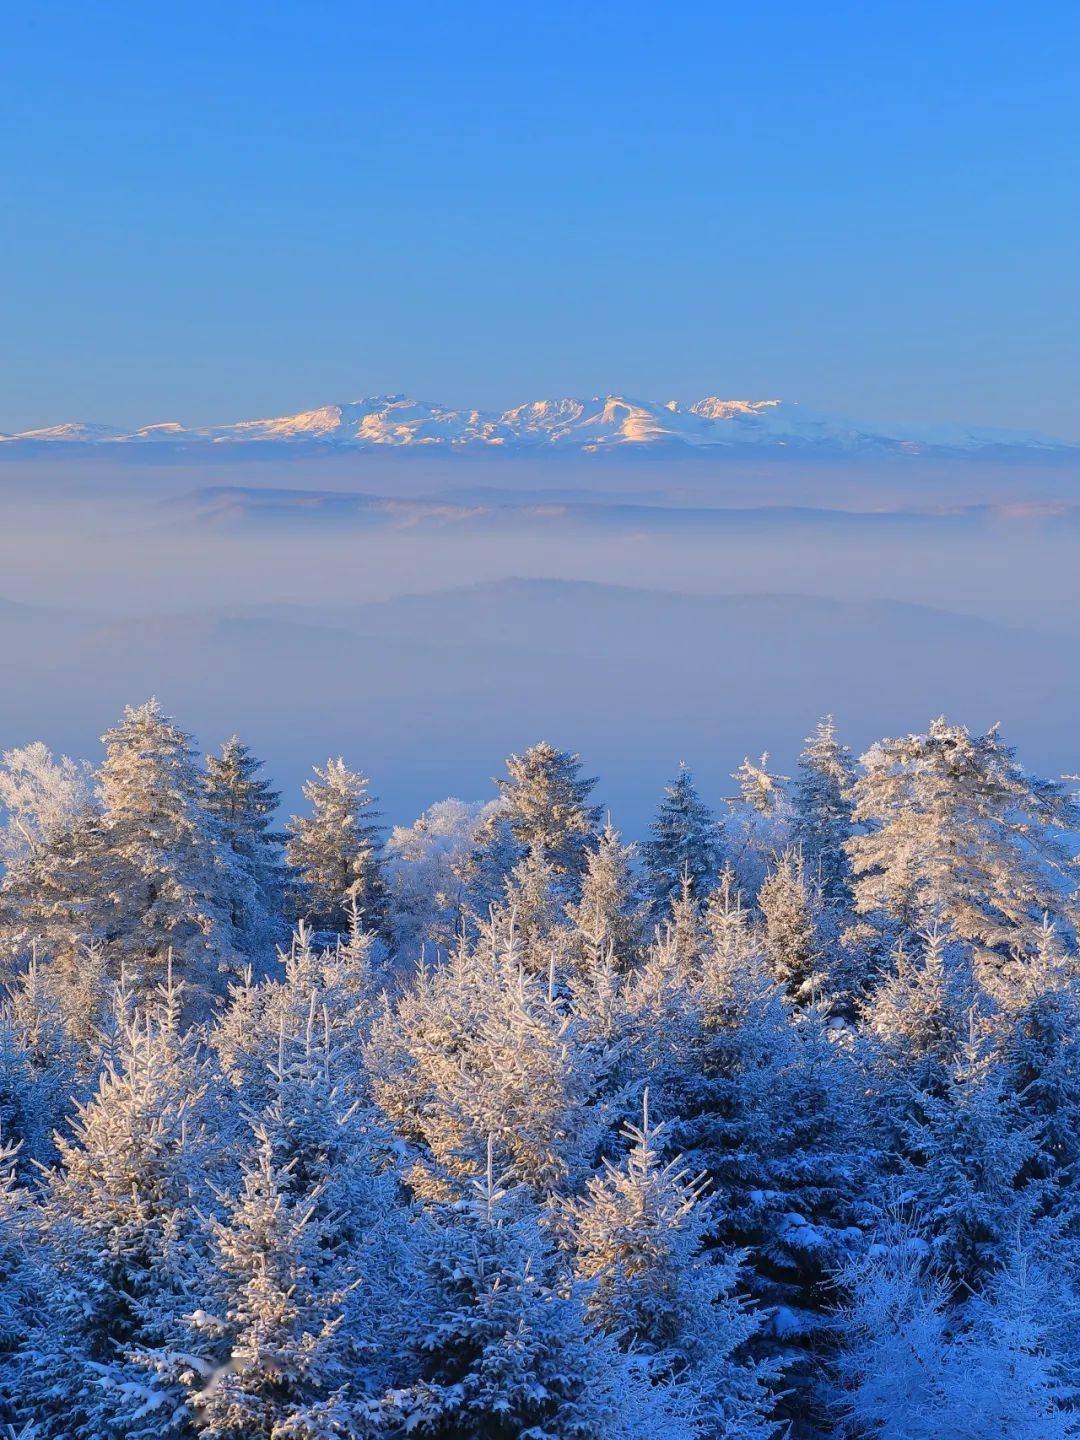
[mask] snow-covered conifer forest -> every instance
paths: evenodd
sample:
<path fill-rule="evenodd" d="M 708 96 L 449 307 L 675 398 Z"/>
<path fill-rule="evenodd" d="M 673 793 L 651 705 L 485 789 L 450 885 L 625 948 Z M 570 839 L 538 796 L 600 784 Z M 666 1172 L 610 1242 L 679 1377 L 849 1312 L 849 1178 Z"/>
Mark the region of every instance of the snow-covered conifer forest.
<path fill-rule="evenodd" d="M 975 734 L 944 717 L 853 756 L 828 718 L 809 737 L 791 777 L 751 752 L 723 795 L 704 794 L 686 767 L 671 776 L 648 833 L 628 844 L 578 756 L 543 742 L 509 758 L 486 801 L 438 800 L 409 827 L 384 825 L 374 782 L 340 758 L 315 756 L 301 814 L 287 819 L 257 756 L 236 736 L 207 756 L 153 701 L 123 713 L 95 765 L 54 755 L 44 742 L 6 751 L 0 764 L 0 957 L 6 994 L 0 1019 L 0 1423 L 25 1440 L 753 1440 L 847 1436 L 868 1440 L 1060 1440 L 1080 1433 L 1080 908 L 1077 897 L 1080 808 L 1070 784 L 1030 774 L 999 731 Z"/>

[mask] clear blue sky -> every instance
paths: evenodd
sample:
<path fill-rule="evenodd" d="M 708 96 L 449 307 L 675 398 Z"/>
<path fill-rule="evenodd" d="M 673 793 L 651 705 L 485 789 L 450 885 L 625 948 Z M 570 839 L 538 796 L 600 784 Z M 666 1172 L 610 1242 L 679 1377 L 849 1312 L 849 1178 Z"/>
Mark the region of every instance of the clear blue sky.
<path fill-rule="evenodd" d="M 1074 3 L 603 4 L 244 3 L 27 3 L 6 6 L 0 45 L 0 431 L 75 418 L 121 422 L 228 420 L 398 389 L 445 401 L 495 406 L 552 393 L 775 396 L 854 415 L 1028 424 L 1080 439 L 1080 8 Z"/>

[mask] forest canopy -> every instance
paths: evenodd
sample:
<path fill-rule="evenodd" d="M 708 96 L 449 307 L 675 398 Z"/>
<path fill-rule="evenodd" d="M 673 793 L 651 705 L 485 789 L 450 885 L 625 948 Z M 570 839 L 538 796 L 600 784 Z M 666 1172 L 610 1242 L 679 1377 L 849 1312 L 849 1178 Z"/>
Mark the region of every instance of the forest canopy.
<path fill-rule="evenodd" d="M 124 711 L 95 766 L 31 743 L 0 760 L 0 1420 L 25 1440 L 331 1440 L 691 1440 L 849 1435 L 867 1440 L 1048 1440 L 1080 1434 L 1080 970 L 1077 896 L 1080 807 L 1068 783 L 1029 774 L 997 728 L 980 735 L 943 718 L 853 756 L 828 717 L 806 741 L 793 777 L 748 755 L 722 799 L 703 795 L 685 765 L 672 776 L 640 844 L 620 836 L 579 756 L 543 741 L 509 757 L 487 800 L 440 799 L 410 825 L 385 827 L 372 781 L 340 757 L 316 758 L 300 815 L 286 819 L 257 755 L 236 735 L 208 756 L 154 701 Z"/>

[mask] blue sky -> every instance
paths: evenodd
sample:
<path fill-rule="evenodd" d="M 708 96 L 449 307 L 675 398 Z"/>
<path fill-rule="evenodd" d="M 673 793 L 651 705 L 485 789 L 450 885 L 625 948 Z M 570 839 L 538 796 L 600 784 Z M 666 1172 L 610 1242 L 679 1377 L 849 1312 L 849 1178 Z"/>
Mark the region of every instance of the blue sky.
<path fill-rule="evenodd" d="M 651 397 L 778 396 L 870 418 L 958 419 L 1042 428 L 1080 439 L 1080 11 L 1073 3 L 983 4 L 443 4 L 47 3 L 6 8 L 0 62 L 0 431 L 65 420 L 214 422 L 398 389 L 449 402 L 498 406 L 553 393 L 619 391 Z"/>

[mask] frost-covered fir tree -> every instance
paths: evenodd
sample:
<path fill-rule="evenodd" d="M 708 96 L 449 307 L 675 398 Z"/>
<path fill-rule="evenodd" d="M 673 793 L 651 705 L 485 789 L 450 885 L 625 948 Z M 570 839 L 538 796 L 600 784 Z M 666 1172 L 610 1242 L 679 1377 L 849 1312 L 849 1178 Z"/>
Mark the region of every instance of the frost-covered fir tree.
<path fill-rule="evenodd" d="M 888 971 L 882 975 L 861 1006 L 862 1033 L 869 1043 L 869 1053 L 881 1072 L 891 1070 L 910 1091 L 941 1093 L 948 1071 L 968 1035 L 976 993 L 966 948 L 949 941 L 946 932 L 936 927 L 907 946 L 901 945 L 894 951 Z"/>
<path fill-rule="evenodd" d="M 363 1394 L 362 1351 L 344 1319 L 352 1273 L 343 1249 L 331 1236 L 332 1221 L 319 1211 L 320 1189 L 295 1184 L 289 1165 L 278 1160 L 271 1135 L 256 1123 L 251 1153 L 244 1158 L 240 1187 L 224 1197 L 221 1214 L 209 1217 L 212 1268 L 206 1305 L 190 1312 L 191 1335 L 184 1350 L 162 1357 L 185 1388 L 197 1433 L 208 1440 L 318 1440 L 326 1435 L 372 1435 L 378 1406 Z"/>
<path fill-rule="evenodd" d="M 25 1140 L 22 1152 L 25 1164 L 51 1163 L 55 1156 L 52 1137 L 75 1098 L 83 1098 L 96 1078 L 112 1022 L 117 976 L 108 943 L 100 938 L 83 944 L 78 937 L 89 912 L 81 909 L 79 916 L 52 930 L 48 937 L 29 936 L 29 953 L 0 1000 L 0 1117 L 9 1112 L 9 1097 L 22 1092 L 18 1076 L 29 1081 L 31 1093 L 23 1110 L 29 1121 L 16 1127 Z M 95 870 L 97 884 L 108 884 L 108 870 Z"/>
<path fill-rule="evenodd" d="M 657 911 L 662 912 L 680 888 L 684 877 L 689 877 L 694 894 L 701 903 L 717 881 L 723 859 L 723 829 L 718 819 L 699 796 L 689 769 L 682 763 L 675 779 L 667 789 L 651 826 L 649 838 L 641 845 L 641 857 L 645 868 L 650 896 Z"/>
<path fill-rule="evenodd" d="M 519 969 L 516 975 L 506 969 L 501 988 L 494 993 L 473 1054 L 449 1100 L 459 1113 L 467 1116 L 475 1139 L 486 1133 L 496 1141 L 499 1157 L 541 1195 L 577 1185 L 592 1167 L 603 1138 L 612 1122 L 602 1098 L 607 1067 L 606 1055 L 593 1043 L 571 1004 L 551 994 L 550 986 Z"/>
<path fill-rule="evenodd" d="M 303 786 L 303 793 L 311 808 L 311 816 L 290 819 L 286 858 L 294 877 L 297 914 L 318 929 L 346 933 L 350 907 L 353 901 L 361 907 L 369 924 L 378 924 L 383 916 L 385 888 L 381 872 L 379 815 L 366 777 L 349 769 L 340 757 L 314 769 L 314 777 Z"/>
<path fill-rule="evenodd" d="M 522 1182 L 544 1195 L 578 1183 L 591 1168 L 602 1138 L 614 1121 L 603 1102 L 610 1060 L 585 1021 L 547 976 L 538 976 L 524 968 L 511 919 L 495 919 L 475 947 L 464 942 L 448 960 L 419 973 L 416 984 L 376 1024 L 370 1059 L 376 1099 L 403 1138 L 416 1147 L 411 1183 L 424 1194 L 445 1194 L 446 1181 L 473 1173 L 482 1164 L 485 1148 L 491 1140 L 500 1166 L 513 1165 Z"/>
<path fill-rule="evenodd" d="M 1035 954 L 1019 956 L 999 974 L 995 997 L 1000 1007 L 994 1023 L 996 1056 L 1003 1069 L 1004 1082 L 1028 1124 L 1035 1128 L 1036 1151 L 1028 1165 L 1029 1178 L 1040 1178 L 1045 1184 L 1043 1203 L 1055 1214 L 1078 1207 L 1080 1180 L 1080 961 L 1068 952 L 1051 924 L 1045 924 Z"/>
<path fill-rule="evenodd" d="M 1036 1227 L 1021 1227 L 1015 1232 L 1004 1262 L 965 1306 L 956 1367 L 955 1407 L 972 1436 L 991 1434 L 996 1424 L 1002 1433 L 1024 1440 L 1052 1440 L 1056 1437 L 1076 1437 L 1080 1432 L 1080 1301 L 1075 1253 L 1063 1261 L 1060 1245 L 1052 1227 L 1045 1235 Z"/>
<path fill-rule="evenodd" d="M 788 848 L 780 857 L 761 885 L 758 900 L 763 922 L 763 948 L 771 973 L 796 1004 L 811 1004 L 823 999 L 828 989 L 828 978 L 823 969 L 826 962 L 818 932 L 818 921 L 821 909 L 820 895 L 808 878 L 801 852 Z"/>
<path fill-rule="evenodd" d="M 273 830 L 273 819 L 281 795 L 259 774 L 263 763 L 255 757 L 249 747 L 234 735 L 222 745 L 220 755 L 206 756 L 205 805 L 216 820 L 222 838 L 234 857 L 241 882 L 229 897 L 232 923 L 244 953 L 252 959 L 262 959 L 280 937 L 284 875 L 281 846 L 284 838 Z"/>
<path fill-rule="evenodd" d="M 460 931 L 474 935 L 476 924 L 488 915 L 493 906 L 502 903 L 508 881 L 516 866 L 525 858 L 527 851 L 515 838 L 503 799 L 499 797 L 486 805 L 467 852 L 454 862 L 454 874 L 460 886 L 463 901 Z"/>
<path fill-rule="evenodd" d="M 375 1021 L 367 1062 L 375 1099 L 413 1155 L 414 1182 L 424 1179 L 432 1156 L 455 1156 L 466 1147 L 468 1128 L 445 1103 L 449 1087 L 458 1083 L 453 1073 L 473 1049 L 498 982 L 499 950 L 493 943 L 475 949 L 463 935 L 453 953 L 434 964 L 419 966 L 413 982 Z"/>
<path fill-rule="evenodd" d="M 670 949 L 670 959 L 678 973 L 686 977 L 695 972 L 701 956 L 704 932 L 702 910 L 690 876 L 686 875 L 671 898 L 669 916 L 665 923 L 656 930 L 656 946 Z"/>
<path fill-rule="evenodd" d="M 394 1184 L 386 1163 L 390 1148 L 388 1137 L 372 1106 L 362 1077 L 357 1074 L 360 1060 L 352 1027 L 338 1014 L 331 1014 L 331 998 L 327 991 L 311 990 L 306 1021 L 301 1028 L 289 1023 L 290 1017 L 279 1011 L 276 1052 L 268 1061 L 260 1108 L 242 1107 L 269 1141 L 275 1161 L 287 1169 L 291 1194 L 319 1192 L 315 1210 L 328 1221 L 336 1241 L 356 1247 L 394 1208 Z"/>
<path fill-rule="evenodd" d="M 724 993 L 736 977 L 762 973 L 760 937 L 754 933 L 751 924 L 751 914 L 744 902 L 733 868 L 726 863 L 715 887 L 708 896 L 705 908 L 701 976 L 705 992 L 716 991 L 718 997 Z"/>
<path fill-rule="evenodd" d="M 505 883 L 501 901 L 491 907 L 486 918 L 477 921 L 476 928 L 479 944 L 501 944 L 492 936 L 511 937 L 517 961 L 534 974 L 547 977 L 555 954 L 560 956 L 569 943 L 565 914 L 554 869 L 538 846 L 532 846 L 514 867 Z"/>
<path fill-rule="evenodd" d="M 642 939 L 646 910 L 637 897 L 632 867 L 634 847 L 623 845 L 619 835 L 609 821 L 601 833 L 595 850 L 588 853 L 579 899 L 566 908 L 574 933 L 570 945 L 572 964 L 579 969 L 593 969 L 606 964 L 609 957 L 622 969 L 629 968 L 637 955 Z"/>
<path fill-rule="evenodd" d="M 769 867 L 790 842 L 791 811 L 785 787 L 788 777 L 774 773 L 769 768 L 769 754 L 764 752 L 756 764 L 747 757 L 732 777 L 738 783 L 739 797 L 731 803 L 731 813 L 725 827 L 727 857 L 735 872 L 740 889 L 751 899 L 755 899 Z"/>
<path fill-rule="evenodd" d="M 357 1057 L 350 1032 L 313 988 L 306 1022 L 299 1030 L 278 1006 L 277 1050 L 262 1085 L 246 1087 L 260 1108 L 244 1105 L 247 1133 L 235 1134 L 233 1144 L 242 1159 L 242 1173 L 210 1227 L 210 1265 L 201 1302 L 188 1318 L 189 1334 L 180 1344 L 143 1354 L 147 1367 L 168 1384 L 184 1389 L 199 1432 L 223 1436 L 373 1434 L 382 1389 L 406 1380 L 395 1360 L 407 1322 L 399 1271 L 408 1269 L 407 1226 L 396 1201 L 396 1180 L 388 1168 L 389 1143 L 369 1104 L 358 1097 Z M 219 1385 L 213 1379 L 225 1366 L 230 1377 Z"/>
<path fill-rule="evenodd" d="M 42 745 L 43 759 L 38 755 L 28 775 L 22 752 L 10 752 L 6 805 L 10 806 L 3 871 L 0 875 L 0 961 L 11 973 L 36 954 L 71 962 L 85 945 L 108 939 L 118 928 L 117 899 L 122 890 L 115 874 L 117 865 L 109 852 L 101 810 L 80 769 L 72 777 L 63 773 L 70 762 L 61 759 L 57 767 Z"/>
<path fill-rule="evenodd" d="M 578 1274 L 588 1283 L 586 1307 L 590 1321 L 629 1352 L 652 1382 L 673 1387 L 705 1435 L 742 1440 L 773 1434 L 774 1426 L 764 1419 L 772 1404 L 766 1389 L 768 1369 L 745 1358 L 745 1345 L 761 1323 L 735 1296 L 737 1264 L 705 1251 L 710 1219 L 703 1199 L 704 1177 L 692 1178 L 679 1157 L 664 1163 L 661 1154 L 663 1126 L 650 1123 L 648 1089 L 645 1089 L 641 1124 L 625 1128 L 630 1149 L 620 1166 L 609 1162 L 588 1182 L 584 1197 L 567 1206 Z"/>
<path fill-rule="evenodd" d="M 382 980 L 374 955 L 377 943 L 374 934 L 364 929 L 358 906 L 351 911 L 349 936 L 328 948 L 314 945 L 311 930 L 301 922 L 282 960 L 283 974 L 256 982 L 250 972 L 230 988 L 228 999 L 209 1035 L 226 1080 L 235 1088 L 241 1110 L 260 1112 L 274 1094 L 273 1074 L 284 1048 L 306 1044 L 313 1013 L 324 1020 L 338 1060 L 339 1080 L 351 1099 L 366 1099 L 369 1093 L 363 1054 L 381 1000 Z"/>
<path fill-rule="evenodd" d="M 18 1181 L 18 1146 L 0 1138 L 0 1418 L 14 1420 L 23 1342 L 30 1326 L 34 1303 L 31 1258 L 36 1217 L 30 1191 Z"/>
<path fill-rule="evenodd" d="M 1020 1239 L 984 1288 L 959 1310 L 953 1305 L 948 1278 L 935 1268 L 921 1234 L 906 1221 L 894 1218 L 869 1249 L 847 1266 L 839 1280 L 846 1300 L 837 1320 L 840 1342 L 836 1365 L 842 1389 L 834 1400 L 844 1431 L 889 1440 L 985 1440 L 990 1435 L 1015 1440 L 1066 1440 L 1077 1435 L 1075 1366 L 1063 1342 L 1080 1317 L 1074 1293 L 1062 1289 L 1046 1260 Z"/>
<path fill-rule="evenodd" d="M 1019 1182 L 1037 1147 L 1036 1134 L 1007 1090 L 999 1067 L 994 1064 L 992 1051 L 984 1036 L 974 1031 L 949 1069 L 942 1094 L 924 1092 L 914 1097 L 904 1136 L 903 1192 L 923 1225 L 933 1258 L 957 1287 L 979 1285 L 1006 1257 L 1010 1240 L 1030 1208 Z"/>
<path fill-rule="evenodd" d="M 609 1440 L 688 1440 L 695 1431 L 663 1390 L 651 1390 L 607 1336 L 589 1331 L 579 1291 L 524 1199 L 496 1180 L 490 1160 L 485 1176 L 473 1184 L 471 1197 L 432 1209 L 421 1232 L 422 1282 L 409 1344 L 420 1373 L 414 1384 L 396 1395 L 400 1433 L 428 1440 Z"/>
<path fill-rule="evenodd" d="M 149 988 L 159 982 L 170 962 L 196 995 L 221 988 L 220 971 L 235 965 L 238 937 L 231 922 L 231 899 L 241 881 L 236 865 L 204 803 L 203 787 L 190 738 L 165 714 L 154 699 L 139 707 L 126 709 L 122 721 L 102 738 L 106 754 L 100 771 L 105 846 L 114 868 L 116 933 L 109 936 L 110 952 L 137 982 Z"/>
<path fill-rule="evenodd" d="M 700 1060 L 699 1043 L 702 1021 L 695 994 L 694 960 L 688 963 L 686 949 L 671 926 L 657 933 L 654 942 L 646 948 L 639 966 L 625 978 L 617 998 L 612 1029 L 616 1072 L 621 1078 L 625 1099 L 619 1113 L 625 1123 L 639 1113 L 641 1089 L 646 1084 L 669 1112 L 679 1102 L 687 1076 L 695 1073 Z"/>
<path fill-rule="evenodd" d="M 628 977 L 621 998 L 627 1015 L 628 1051 L 638 1080 L 647 1083 L 660 1108 L 669 1113 L 681 1112 L 685 1095 L 692 1093 L 691 1107 L 699 1105 L 707 1085 L 704 1054 L 709 1017 L 726 1002 L 729 977 L 720 978 L 711 957 L 716 949 L 711 930 L 721 904 L 720 891 L 731 901 L 731 917 L 739 917 L 726 936 L 731 943 L 726 953 L 733 973 L 752 957 L 763 986 L 767 983 L 758 951 L 750 932 L 748 912 L 739 904 L 730 867 L 726 867 L 703 915 L 687 877 L 682 884 L 668 924 L 657 929 L 653 943 L 646 948 L 638 968 Z M 640 1103 L 640 1084 L 634 1092 L 635 1107 Z"/>
<path fill-rule="evenodd" d="M 691 987 L 695 1025 L 687 1060 L 668 1092 L 680 1118 L 673 1125 L 673 1139 L 694 1169 L 708 1174 L 714 1196 L 714 1238 L 726 1247 L 748 1250 L 746 1282 L 751 1293 L 771 1309 L 761 1340 L 762 1349 L 786 1362 L 791 1395 L 786 1415 L 809 1409 L 818 1353 L 827 1340 L 828 1326 L 823 1317 L 831 1271 L 860 1239 L 860 1226 L 871 1214 L 866 1194 L 874 1157 L 847 1046 L 835 1043 L 826 1016 L 815 1006 L 796 1014 L 782 988 L 772 979 L 753 943 L 732 923 L 721 931 L 728 950 L 703 955 L 700 979 Z"/>
<path fill-rule="evenodd" d="M 588 802 L 596 780 L 582 777 L 580 757 L 540 741 L 520 755 L 512 754 L 506 761 L 508 777 L 496 781 L 503 804 L 503 816 L 516 843 L 524 849 L 538 853 L 573 893 L 584 871 L 588 850 L 593 847 L 600 820 L 600 808 Z"/>
<path fill-rule="evenodd" d="M 863 772 L 856 782 L 854 820 L 865 829 L 848 841 L 857 910 L 864 914 L 879 913 L 906 933 L 941 924 L 977 948 L 983 960 L 997 965 L 1016 947 L 1034 948 L 1044 915 L 1067 915 L 1075 876 L 1068 835 L 1080 825 L 1080 809 L 1060 785 L 1027 774 L 995 728 L 980 737 L 939 717 L 924 734 L 880 741 L 862 757 Z"/>
<path fill-rule="evenodd" d="M 846 847 L 853 833 L 853 802 L 851 793 L 855 778 L 855 771 L 849 748 L 839 741 L 832 716 L 826 716 L 807 739 L 800 757 L 792 797 L 791 839 L 801 852 L 806 872 L 821 894 L 825 903 L 847 909 L 850 905 L 850 862 Z"/>
<path fill-rule="evenodd" d="M 56 1156 L 55 1137 L 78 1097 L 80 1078 L 80 1053 L 65 1025 L 65 1015 L 48 983 L 45 965 L 34 960 L 10 987 L 0 1010 L 0 1137 L 17 1147 L 20 1170 L 28 1179 L 38 1167 L 54 1163 Z"/>
<path fill-rule="evenodd" d="M 940 1096 L 947 1091 L 951 1070 L 969 1034 L 976 993 L 967 949 L 947 941 L 944 931 L 935 930 L 908 946 L 898 945 L 891 958 L 890 967 L 864 999 L 859 1010 L 860 1032 L 854 1056 L 864 1082 L 867 1107 L 882 1154 L 875 1181 L 887 1201 L 907 1152 L 908 1125 L 919 1097 L 925 1094 Z"/>
<path fill-rule="evenodd" d="M 211 1075 L 193 1032 L 181 1033 L 181 997 L 170 982 L 145 1011 L 129 1007 L 118 1038 L 117 1051 L 90 1100 L 79 1106 L 68 1136 L 58 1136 L 59 1166 L 49 1174 L 40 1209 L 40 1240 L 35 1255 L 35 1321 L 20 1354 L 20 1402 L 44 1435 L 59 1440 L 102 1440 L 184 1434 L 184 1427 L 175 1417 L 177 1394 L 155 1384 L 135 1358 L 138 1351 L 174 1342 L 185 1315 L 197 1302 L 201 1266 L 198 1212 L 214 1209 L 212 1184 L 221 1163 Z"/>

